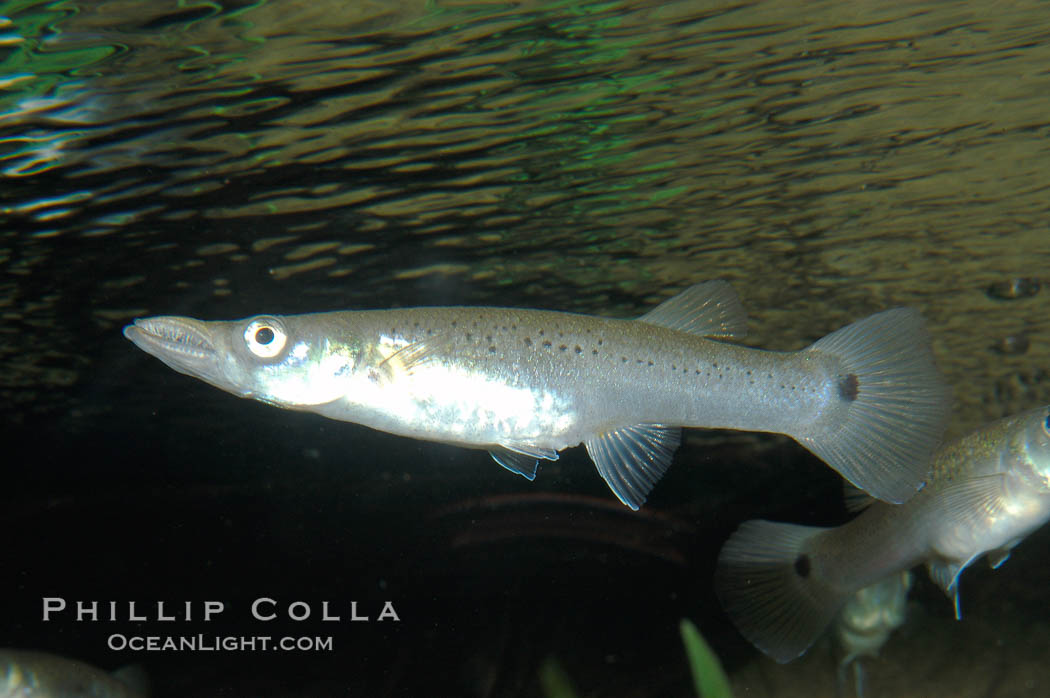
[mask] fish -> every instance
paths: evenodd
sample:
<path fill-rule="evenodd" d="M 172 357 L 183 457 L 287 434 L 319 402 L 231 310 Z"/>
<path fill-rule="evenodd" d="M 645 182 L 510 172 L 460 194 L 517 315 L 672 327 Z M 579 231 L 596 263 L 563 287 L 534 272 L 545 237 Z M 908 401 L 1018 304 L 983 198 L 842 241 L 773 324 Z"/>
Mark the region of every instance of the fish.
<path fill-rule="evenodd" d="M 853 668 L 853 695 L 863 698 L 865 680 L 863 668 L 859 661 L 862 656 L 876 656 L 894 631 L 906 622 L 908 594 L 913 582 L 913 574 L 908 570 L 902 570 L 855 592 L 838 612 L 833 622 L 832 632 L 840 655 L 837 674 L 837 689 L 840 696 L 847 695 L 849 669 Z"/>
<path fill-rule="evenodd" d="M 894 573 L 924 564 L 931 579 L 945 592 L 954 605 L 956 617 L 961 618 L 958 586 L 960 575 L 976 559 L 985 554 L 993 569 L 1003 564 L 1014 547 L 1050 518 L 1050 408 L 1042 407 L 996 421 L 942 446 L 935 456 L 927 485 L 904 504 L 894 505 L 852 495 L 847 502 L 852 510 L 868 504 L 859 515 L 839 527 L 827 528 L 754 520 L 743 523 L 721 548 L 715 574 L 715 592 L 731 621 L 746 639 L 781 664 L 795 659 L 808 649 L 854 592 Z"/>
<path fill-rule="evenodd" d="M 137 667 L 130 667 L 109 673 L 83 662 L 41 652 L 12 649 L 0 649 L 0 698 L 145 698 L 148 694 L 145 677 Z"/>
<path fill-rule="evenodd" d="M 159 316 L 136 319 L 122 331 L 130 341 L 168 366 L 235 395 L 409 437 L 487 450 L 502 467 L 533 481 L 540 460 L 556 460 L 560 450 L 582 443 L 613 494 L 636 511 L 671 463 L 685 426 L 782 433 L 794 438 L 854 484 L 878 498 L 899 503 L 914 494 L 925 478 L 928 462 L 940 440 L 950 406 L 949 390 L 940 378 L 922 316 L 913 308 L 894 308 L 853 323 L 796 352 L 765 351 L 725 341 L 743 337 L 748 319 L 731 285 L 717 279 L 692 286 L 633 320 L 541 310 L 482 307 L 429 307 L 256 316 L 236 321 L 204 321 L 189 317 Z"/>

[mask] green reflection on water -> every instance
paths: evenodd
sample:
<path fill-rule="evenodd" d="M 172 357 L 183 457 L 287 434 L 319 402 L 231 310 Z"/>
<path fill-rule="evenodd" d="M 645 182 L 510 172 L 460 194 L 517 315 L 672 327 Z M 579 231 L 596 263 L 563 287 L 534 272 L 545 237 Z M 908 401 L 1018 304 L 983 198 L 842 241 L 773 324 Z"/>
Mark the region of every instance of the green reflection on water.
<path fill-rule="evenodd" d="M 121 45 L 100 43 L 97 36 L 82 38 L 62 37 L 61 24 L 72 18 L 77 12 L 75 5 L 64 3 L 14 2 L 0 5 L 0 15 L 10 21 L 6 32 L 20 39 L 0 62 L 0 75 L 32 75 L 32 80 L 19 81 L 17 90 L 0 97 L 0 104 L 6 106 L 11 100 L 43 95 L 68 80 L 68 75 L 77 75 L 79 70 L 104 60 L 126 48 Z"/>

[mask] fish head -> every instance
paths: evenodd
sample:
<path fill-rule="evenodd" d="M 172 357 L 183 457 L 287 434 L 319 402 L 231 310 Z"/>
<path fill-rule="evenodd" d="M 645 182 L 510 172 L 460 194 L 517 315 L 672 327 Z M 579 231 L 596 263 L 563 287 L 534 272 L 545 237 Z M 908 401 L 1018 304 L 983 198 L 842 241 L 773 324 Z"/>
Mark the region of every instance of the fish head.
<path fill-rule="evenodd" d="M 1045 493 L 1050 493 L 1050 407 L 1044 407 L 1021 415 L 1021 442 L 1019 450 L 1022 454 L 1029 471 L 1036 481 L 1038 488 Z"/>
<path fill-rule="evenodd" d="M 324 324 L 309 320 L 309 315 L 278 316 L 262 315 L 234 321 L 205 321 L 179 316 L 160 316 L 137 319 L 124 329 L 124 335 L 141 349 L 154 356 L 176 371 L 192 376 L 230 393 L 291 409 L 305 409 L 334 401 L 346 394 L 360 351 L 353 343 L 333 341 L 323 330 Z"/>

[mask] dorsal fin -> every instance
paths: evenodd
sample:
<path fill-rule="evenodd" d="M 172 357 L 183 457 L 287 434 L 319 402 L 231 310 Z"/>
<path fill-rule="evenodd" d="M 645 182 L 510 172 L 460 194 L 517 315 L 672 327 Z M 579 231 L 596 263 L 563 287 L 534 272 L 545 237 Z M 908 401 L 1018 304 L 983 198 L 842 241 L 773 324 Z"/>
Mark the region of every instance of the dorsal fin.
<path fill-rule="evenodd" d="M 747 316 L 736 293 L 728 282 L 717 280 L 694 285 L 660 304 L 640 317 L 638 321 L 707 337 L 741 338 L 746 335 Z"/>

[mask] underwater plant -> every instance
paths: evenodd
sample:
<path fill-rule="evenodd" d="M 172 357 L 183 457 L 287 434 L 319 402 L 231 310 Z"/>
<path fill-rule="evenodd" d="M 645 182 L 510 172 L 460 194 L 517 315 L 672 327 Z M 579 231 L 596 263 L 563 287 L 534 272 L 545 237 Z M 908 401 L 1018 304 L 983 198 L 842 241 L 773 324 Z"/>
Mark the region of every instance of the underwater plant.
<path fill-rule="evenodd" d="M 687 619 L 681 619 L 679 627 L 698 698 L 733 698 L 728 678 L 717 656 L 712 650 L 693 623 Z"/>
<path fill-rule="evenodd" d="M 728 678 L 717 656 L 703 638 L 693 622 L 684 618 L 678 624 L 697 698 L 733 698 Z M 546 698 L 578 698 L 578 694 L 570 678 L 556 658 L 548 657 L 539 668 L 539 678 L 543 693 Z"/>

